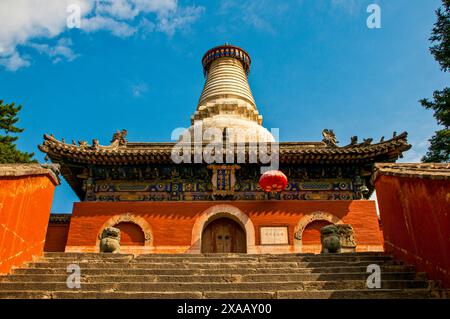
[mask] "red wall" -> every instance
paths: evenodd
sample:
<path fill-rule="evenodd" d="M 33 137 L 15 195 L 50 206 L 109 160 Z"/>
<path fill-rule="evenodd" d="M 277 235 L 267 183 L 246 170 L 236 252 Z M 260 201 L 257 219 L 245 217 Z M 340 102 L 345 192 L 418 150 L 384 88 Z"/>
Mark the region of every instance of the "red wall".
<path fill-rule="evenodd" d="M 307 226 L 303 232 L 302 241 L 303 244 L 314 244 L 321 243 L 321 234 L 320 232 L 322 227 L 332 224 L 330 222 L 324 221 L 314 221 Z"/>
<path fill-rule="evenodd" d="M 131 223 L 126 222 L 122 222 L 118 224 L 113 227 L 120 229 L 120 244 L 124 246 L 131 245 L 144 245 L 145 237 L 144 239 L 144 234 L 142 230 L 138 225 Z"/>
<path fill-rule="evenodd" d="M 40 256 L 43 251 L 44 244 L 55 185 L 53 181 L 47 176 L 43 175 L 19 176 L 0 177 L 0 274 L 8 273 L 12 267 L 19 266 L 25 262 L 30 261 L 33 256 Z"/>
<path fill-rule="evenodd" d="M 48 226 L 45 242 L 44 251 L 49 252 L 64 252 L 67 241 L 69 228 L 69 223 L 56 223 L 50 222 Z"/>
<path fill-rule="evenodd" d="M 427 272 L 432 279 L 441 280 L 446 287 L 450 287 L 450 181 L 380 175 L 376 181 L 376 188 L 385 241 L 385 250 L 397 258 L 416 266 L 419 271 Z"/>
<path fill-rule="evenodd" d="M 195 222 L 202 212 L 214 205 L 225 204 L 235 206 L 250 217 L 255 227 L 256 245 L 260 245 L 260 238 L 259 227 L 276 225 L 289 226 L 289 236 L 290 244 L 293 245 L 294 229 L 302 217 L 306 214 L 319 211 L 333 214 L 354 227 L 356 240 L 358 245 L 383 245 L 383 240 L 377 218 L 375 205 L 373 201 L 359 200 L 357 201 L 231 201 L 199 202 L 85 202 L 75 203 L 67 242 L 67 246 L 95 246 L 98 234 L 106 221 L 115 215 L 131 213 L 143 217 L 151 226 L 154 246 L 182 246 L 191 245 L 192 229 Z M 320 237 L 317 243 L 320 244 Z"/>

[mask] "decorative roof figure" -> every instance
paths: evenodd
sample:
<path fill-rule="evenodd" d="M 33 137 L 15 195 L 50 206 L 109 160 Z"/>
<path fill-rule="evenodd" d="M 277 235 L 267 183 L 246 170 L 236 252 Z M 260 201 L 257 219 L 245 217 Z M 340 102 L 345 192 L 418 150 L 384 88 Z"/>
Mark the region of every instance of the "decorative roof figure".
<path fill-rule="evenodd" d="M 115 134 L 114 132 L 111 142 L 112 144 L 116 144 L 116 143 L 121 146 L 125 145 L 127 143 L 126 139 L 127 131 L 128 130 L 122 129 L 122 131 L 118 131 L 118 129 Z"/>
<path fill-rule="evenodd" d="M 339 143 L 336 138 L 334 131 L 331 129 L 324 129 L 322 133 L 323 137 L 323 141 L 327 146 L 332 147 L 337 147 L 337 143 Z"/>

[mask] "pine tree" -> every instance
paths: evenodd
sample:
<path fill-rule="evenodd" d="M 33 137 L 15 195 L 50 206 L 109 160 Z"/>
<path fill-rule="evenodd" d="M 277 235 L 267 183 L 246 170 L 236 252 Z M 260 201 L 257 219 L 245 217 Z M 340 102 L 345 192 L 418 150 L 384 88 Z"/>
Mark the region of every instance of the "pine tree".
<path fill-rule="evenodd" d="M 14 125 L 19 121 L 18 114 L 22 107 L 21 105 L 17 106 L 13 103 L 4 105 L 3 100 L 0 100 L 0 163 L 24 163 L 37 162 L 32 159 L 35 153 L 28 153 L 17 150 L 15 143 L 19 137 L 14 135 L 24 132 L 24 130 Z"/>
<path fill-rule="evenodd" d="M 430 146 L 427 153 L 422 159 L 423 162 L 450 162 L 450 88 L 446 88 L 434 92 L 433 96 L 433 100 L 423 99 L 420 101 L 423 107 L 434 111 L 434 116 L 439 125 L 443 125 L 443 129 L 436 131 L 434 136 L 429 140 Z M 443 0 L 442 7 L 436 11 L 437 21 L 434 26 L 430 40 L 434 45 L 430 47 L 430 51 L 433 55 L 435 59 L 439 64 L 442 71 L 447 72 L 450 70 L 450 0 Z"/>

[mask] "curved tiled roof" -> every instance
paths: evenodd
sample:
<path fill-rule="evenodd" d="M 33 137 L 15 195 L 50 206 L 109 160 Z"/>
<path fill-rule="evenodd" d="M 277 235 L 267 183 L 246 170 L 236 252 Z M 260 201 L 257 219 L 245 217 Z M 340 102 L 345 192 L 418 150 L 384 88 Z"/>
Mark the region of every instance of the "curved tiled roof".
<path fill-rule="evenodd" d="M 117 138 L 108 146 L 99 145 L 98 140 L 94 140 L 91 146 L 83 142 L 69 144 L 50 135 L 44 135 L 44 143 L 38 146 L 41 151 L 47 154 L 46 158 L 55 163 L 59 163 L 61 173 L 80 198 L 83 198 L 82 175 L 84 169 L 92 165 L 134 165 L 173 164 L 171 153 L 177 143 L 133 143 Z M 352 164 L 363 165 L 368 164 L 372 165 L 377 162 L 393 162 L 412 146 L 407 143 L 407 134 L 403 133 L 388 140 L 374 144 L 370 144 L 370 139 L 358 144 L 354 140 L 352 144 L 342 147 L 323 142 L 284 142 L 279 144 L 279 159 L 281 165 L 286 164 L 302 165 L 312 164 L 327 165 Z M 248 158 L 249 152 L 248 148 L 234 150 L 236 155 L 243 151 Z M 188 144 L 193 149 L 193 144 Z"/>
<path fill-rule="evenodd" d="M 393 176 L 414 178 L 429 179 L 450 180 L 450 163 L 378 163 L 375 165 L 376 169 L 374 180 L 380 175 L 388 175 Z"/>
<path fill-rule="evenodd" d="M 0 177 L 20 177 L 38 175 L 43 175 L 47 176 L 51 180 L 54 185 L 60 185 L 59 172 L 59 166 L 50 164 L 26 163 L 9 163 L 7 164 L 0 164 Z"/>
<path fill-rule="evenodd" d="M 54 162 L 60 162 L 64 159 L 77 163 L 105 165 L 147 164 L 164 163 L 172 163 L 171 153 L 176 143 L 127 143 L 121 146 L 102 146 L 98 145 L 92 146 L 83 143 L 80 145 L 68 144 L 57 139 L 50 135 L 44 135 L 44 142 L 38 148 L 43 152 Z M 407 142 L 407 133 L 403 133 L 388 140 L 376 144 L 362 143 L 339 147 L 328 146 L 322 142 L 279 142 L 279 154 L 281 163 L 346 163 L 378 161 L 385 162 L 395 161 L 405 151 L 412 147 Z M 249 153 L 248 148 L 244 150 L 235 149 L 235 153 L 244 152 Z"/>

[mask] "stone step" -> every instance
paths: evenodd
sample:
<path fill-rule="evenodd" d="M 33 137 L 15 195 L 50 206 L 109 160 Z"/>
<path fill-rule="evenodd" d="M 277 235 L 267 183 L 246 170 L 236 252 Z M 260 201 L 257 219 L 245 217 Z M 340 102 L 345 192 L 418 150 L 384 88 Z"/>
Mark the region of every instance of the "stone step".
<path fill-rule="evenodd" d="M 335 267 L 358 266 L 367 266 L 371 264 L 378 264 L 389 265 L 402 264 L 394 261 L 366 260 L 364 261 L 357 261 L 353 262 L 349 261 L 334 261 L 312 262 L 247 262 L 213 263 L 194 262 L 188 263 L 157 262 L 151 263 L 132 262 L 122 263 L 96 262 L 90 262 L 82 261 L 76 262 L 72 261 L 62 262 L 35 262 L 27 264 L 25 267 L 30 268 L 66 268 L 68 265 L 75 264 L 79 265 L 81 269 L 96 268 L 105 268 L 116 267 L 150 269 L 213 269 L 219 266 L 223 268 L 283 268 L 287 270 L 294 268 L 304 268 L 308 267 L 312 268 Z"/>
<path fill-rule="evenodd" d="M 282 299 L 428 299 L 432 297 L 430 289 L 425 288 L 423 289 L 384 289 L 338 290 L 317 290 L 313 291 L 293 290 L 284 290 L 273 292 L 203 292 L 203 298 L 208 299 Z"/>
<path fill-rule="evenodd" d="M 433 296 L 433 297 L 441 299 L 450 299 L 450 289 L 444 289 L 437 287 L 437 288 L 432 290 Z"/>
<path fill-rule="evenodd" d="M 428 299 L 432 297 L 431 289 L 376 289 L 354 290 L 337 290 L 307 291 L 281 291 L 277 293 L 277 299 Z M 221 298 L 219 293 L 210 297 Z"/>
<path fill-rule="evenodd" d="M 204 269 L 157 269 L 121 268 L 82 268 L 82 275 L 218 275 L 235 274 L 239 275 L 254 274 L 271 274 L 286 273 L 286 268 L 262 268 L 258 267 L 252 268 L 221 268 L 220 266 L 216 268 Z M 289 274 L 328 273 L 366 273 L 367 266 L 348 266 L 346 267 L 333 267 L 311 268 L 289 268 Z M 13 270 L 13 274 L 34 274 L 38 275 L 57 274 L 67 276 L 67 268 L 21 268 Z M 381 266 L 382 275 L 385 272 L 394 272 L 398 273 L 407 272 L 415 272 L 414 266 L 400 265 L 381 265 Z"/>
<path fill-rule="evenodd" d="M 343 281 L 314 281 L 292 282 L 266 282 L 228 283 L 154 283 L 131 282 L 95 283 L 83 283 L 80 290 L 85 291 L 111 292 L 118 291 L 132 291 L 143 292 L 152 291 L 157 292 L 166 291 L 178 291 L 176 292 L 193 291 L 263 291 L 294 290 L 328 290 L 367 289 L 366 280 L 347 280 Z M 47 291 L 59 291 L 68 290 L 66 282 L 0 282 L 0 291 L 34 290 Z M 381 280 L 381 289 L 401 289 L 424 288 L 430 288 L 430 282 L 422 280 Z"/>
<path fill-rule="evenodd" d="M 276 282 L 321 281 L 344 280 L 367 280 L 368 273 L 355 273 L 305 274 L 280 273 L 268 274 L 262 274 L 240 275 L 233 274 L 225 275 L 92 275 L 82 275 L 81 279 L 81 283 L 139 282 L 211 282 Z M 67 280 L 69 274 L 50 275 L 16 274 L 14 275 L 0 277 L 0 282 L 63 282 Z M 401 273 L 396 272 L 392 273 L 382 273 L 382 280 L 427 280 L 425 273 L 405 272 Z"/>
<path fill-rule="evenodd" d="M 353 299 L 357 298 L 372 299 L 421 299 L 430 298 L 433 296 L 429 289 L 394 289 L 390 290 L 382 289 L 364 290 L 327 290 L 317 291 L 285 290 L 270 292 L 240 291 L 204 292 L 107 292 L 67 291 L 56 291 L 52 292 L 44 291 L 0 291 L 0 299 L 105 299 Z"/>
<path fill-rule="evenodd" d="M 376 261 L 380 263 L 387 261 L 391 261 L 392 257 L 368 257 L 323 257 L 318 258 L 314 257 L 279 258 L 246 258 L 244 259 L 236 257 L 210 258 L 198 259 L 200 258 L 193 258 L 189 259 L 185 258 L 178 258 L 174 257 L 170 258 L 157 257 L 153 258 L 121 259 L 87 259 L 79 258 L 75 259 L 57 258 L 49 258 L 32 260 L 34 262 L 61 263 L 87 262 L 92 263 L 126 263 L 130 262 L 135 263 L 208 263 L 216 264 L 221 263 L 244 263 L 267 262 L 265 263 L 274 262 L 315 262 L 338 261 L 342 261 L 353 262 L 370 260 L 371 261 Z"/>
<path fill-rule="evenodd" d="M 127 261 L 131 260 L 135 258 L 135 256 L 131 254 L 110 254 L 106 253 L 84 254 L 79 254 L 68 256 L 58 255 L 54 255 L 47 256 L 48 253 L 45 253 L 44 256 L 34 257 L 35 260 L 76 260 L 109 261 L 114 261 L 118 262 L 123 261 Z"/>
<path fill-rule="evenodd" d="M 200 292 L 144 292 L 146 293 L 138 292 L 113 292 L 75 291 L 36 291 L 18 290 L 16 291 L 13 290 L 9 291 L 0 291 L 0 299 L 202 299 L 204 295 Z"/>
<path fill-rule="evenodd" d="M 107 293 L 85 292 L 61 291 L 56 292 L 22 291 L 0 292 L 0 299 L 9 298 L 36 299 L 71 299 L 75 298 L 96 299 L 193 299 L 292 299 L 343 299 L 354 298 L 387 299 L 419 299 L 430 298 L 432 295 L 429 289 L 404 289 L 398 290 L 373 289 L 369 290 L 335 290 L 313 291 L 288 291 L 266 292 L 240 291 L 242 292 L 143 292 L 113 292 Z"/>
<path fill-rule="evenodd" d="M 111 258 L 120 258 L 129 257 L 134 258 L 134 254 L 123 254 L 101 253 L 86 253 L 66 252 L 44 252 L 43 257 L 47 258 L 54 258 L 52 257 L 61 258 L 90 258 L 94 259 Z"/>
<path fill-rule="evenodd" d="M 338 261 L 355 261 L 376 260 L 380 262 L 392 260 L 392 256 L 352 256 L 338 255 L 330 256 L 319 255 L 315 256 L 284 256 L 244 257 L 246 258 L 238 257 L 215 257 L 193 258 L 175 257 L 167 258 L 163 257 L 139 256 L 132 261 L 135 262 L 147 263 L 160 262 L 197 262 L 201 261 L 203 263 L 228 263 L 237 262 L 241 263 L 254 262 L 303 262 Z"/>
<path fill-rule="evenodd" d="M 318 255 L 302 255 L 298 256 L 292 255 L 252 255 L 234 256 L 236 255 L 227 256 L 187 257 L 178 255 L 171 257 L 148 255 L 140 255 L 133 259 L 133 257 L 128 255 L 118 257 L 108 258 L 103 253 L 102 257 L 95 257 L 97 256 L 87 257 L 82 255 L 71 257 L 72 258 L 55 256 L 51 257 L 45 257 L 35 260 L 41 262 L 56 262 L 79 261 L 106 262 L 125 262 L 129 261 L 140 262 L 197 262 L 212 263 L 235 262 L 253 262 L 264 261 L 269 262 L 302 261 L 306 262 L 321 261 L 353 261 L 376 260 L 384 261 L 385 260 L 391 260 L 393 257 L 386 255 L 356 255 L 340 254 Z"/>
<path fill-rule="evenodd" d="M 219 253 L 197 254 L 140 254 L 134 258 L 161 257 L 166 259 L 171 258 L 199 258 L 201 259 L 207 257 L 211 258 L 234 257 L 246 258 L 271 257 L 311 257 L 318 256 L 316 257 L 329 256 L 354 256 L 358 257 L 371 256 L 388 256 L 382 252 L 356 252 L 354 253 L 330 254 L 297 253 L 279 254 L 256 254 L 234 253 Z M 131 257 L 134 255 L 128 254 L 95 253 L 54 252 L 45 252 L 43 257 L 48 258 L 66 258 L 70 259 L 77 258 L 89 258 L 94 259 Z"/>

